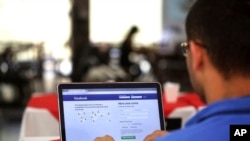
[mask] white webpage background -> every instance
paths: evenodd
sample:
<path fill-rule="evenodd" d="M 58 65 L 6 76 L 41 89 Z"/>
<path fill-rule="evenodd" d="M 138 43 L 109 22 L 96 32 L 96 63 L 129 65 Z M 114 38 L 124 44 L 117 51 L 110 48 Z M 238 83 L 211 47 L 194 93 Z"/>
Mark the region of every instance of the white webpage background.
<path fill-rule="evenodd" d="M 65 124 L 66 140 L 75 141 L 83 140 L 86 141 L 93 141 L 95 137 L 99 136 L 103 136 L 107 134 L 111 135 L 116 141 L 120 141 L 122 136 L 134 136 L 137 138 L 132 140 L 144 140 L 145 136 L 160 128 L 160 121 L 159 116 L 158 105 L 157 100 L 110 100 L 105 101 L 64 101 L 64 114 Z M 130 141 L 127 138 L 126 141 Z"/>

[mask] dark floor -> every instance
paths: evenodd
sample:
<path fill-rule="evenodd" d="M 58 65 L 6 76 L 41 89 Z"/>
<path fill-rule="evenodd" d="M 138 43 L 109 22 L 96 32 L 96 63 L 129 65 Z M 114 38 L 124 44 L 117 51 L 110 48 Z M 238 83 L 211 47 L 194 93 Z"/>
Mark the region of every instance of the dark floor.
<path fill-rule="evenodd" d="M 18 141 L 19 139 L 19 135 L 21 122 L 22 118 L 23 108 L 0 108 L 0 141 Z"/>

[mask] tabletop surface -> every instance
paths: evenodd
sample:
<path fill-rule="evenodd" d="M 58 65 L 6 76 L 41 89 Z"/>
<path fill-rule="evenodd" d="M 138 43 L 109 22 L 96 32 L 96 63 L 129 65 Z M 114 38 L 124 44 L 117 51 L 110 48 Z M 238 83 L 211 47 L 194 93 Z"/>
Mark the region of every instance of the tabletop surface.
<path fill-rule="evenodd" d="M 57 141 L 58 140 L 59 141 L 60 137 L 58 136 L 46 136 L 42 137 L 27 137 L 23 138 L 23 140 L 21 141 Z"/>

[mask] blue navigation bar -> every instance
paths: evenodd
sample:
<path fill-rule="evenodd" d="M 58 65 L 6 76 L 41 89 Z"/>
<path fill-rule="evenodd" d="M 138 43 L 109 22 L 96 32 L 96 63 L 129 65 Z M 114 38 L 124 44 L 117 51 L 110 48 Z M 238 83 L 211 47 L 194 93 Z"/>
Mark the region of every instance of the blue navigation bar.
<path fill-rule="evenodd" d="M 153 99 L 157 99 L 157 94 L 153 93 L 155 94 L 144 94 L 146 95 L 140 94 L 120 94 L 116 95 L 112 94 L 106 94 L 104 95 L 105 94 L 95 95 L 63 95 L 63 101 L 81 101 L 98 100 L 138 100 Z"/>

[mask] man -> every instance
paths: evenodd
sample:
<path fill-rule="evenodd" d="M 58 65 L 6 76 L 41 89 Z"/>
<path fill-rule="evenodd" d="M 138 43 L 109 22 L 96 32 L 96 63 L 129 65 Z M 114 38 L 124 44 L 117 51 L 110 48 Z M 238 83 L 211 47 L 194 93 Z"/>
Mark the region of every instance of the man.
<path fill-rule="evenodd" d="M 197 0 L 189 12 L 186 21 L 186 30 L 188 42 L 181 45 L 186 52 L 185 52 L 187 64 L 192 84 L 197 93 L 208 103 L 207 107 L 199 112 L 186 123 L 186 127 L 183 129 L 169 133 L 162 131 L 156 131 L 145 138 L 145 141 L 222 141 L 229 141 L 230 133 L 230 125 L 235 124 L 250 124 L 250 41 L 250 0 Z M 112 137 L 106 136 L 103 138 L 98 138 L 95 140 L 109 141 L 103 139 Z"/>
<path fill-rule="evenodd" d="M 140 75 L 140 72 L 138 68 L 129 58 L 130 55 L 133 51 L 134 45 L 134 41 L 135 35 L 139 32 L 139 28 L 136 26 L 132 26 L 129 30 L 125 37 L 125 38 L 122 42 L 120 46 L 121 55 L 120 58 L 119 63 L 122 69 L 127 73 L 130 80 L 133 80 Z M 136 69 L 135 72 L 132 73 L 131 71 L 131 67 L 132 68 Z"/>

